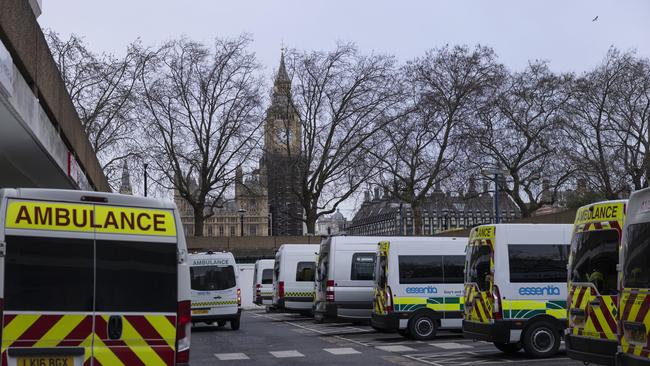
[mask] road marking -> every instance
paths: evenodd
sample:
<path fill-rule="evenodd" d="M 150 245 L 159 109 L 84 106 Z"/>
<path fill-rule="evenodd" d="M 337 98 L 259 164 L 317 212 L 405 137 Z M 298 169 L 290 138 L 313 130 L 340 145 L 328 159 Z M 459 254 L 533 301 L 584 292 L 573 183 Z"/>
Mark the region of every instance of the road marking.
<path fill-rule="evenodd" d="M 415 351 L 415 349 L 410 347 L 399 345 L 389 345 L 385 346 L 377 346 L 374 348 L 381 350 L 389 352 L 404 352 Z"/>
<path fill-rule="evenodd" d="M 456 343 L 452 342 L 441 342 L 439 343 L 430 343 L 430 345 L 436 347 L 447 350 L 460 349 L 464 349 L 471 348 L 473 347 L 465 344 Z"/>
<path fill-rule="evenodd" d="M 214 354 L 215 357 L 222 361 L 241 360 L 248 360 L 249 358 L 248 356 L 243 353 L 222 353 L 220 354 Z"/>
<path fill-rule="evenodd" d="M 304 355 L 296 350 L 289 350 L 285 351 L 270 351 L 270 352 L 274 357 L 279 358 L 289 358 L 300 357 L 304 357 Z"/>
<path fill-rule="evenodd" d="M 343 355 L 358 354 L 362 353 L 353 348 L 345 347 L 341 348 L 325 348 L 324 351 L 328 352 L 334 355 Z"/>

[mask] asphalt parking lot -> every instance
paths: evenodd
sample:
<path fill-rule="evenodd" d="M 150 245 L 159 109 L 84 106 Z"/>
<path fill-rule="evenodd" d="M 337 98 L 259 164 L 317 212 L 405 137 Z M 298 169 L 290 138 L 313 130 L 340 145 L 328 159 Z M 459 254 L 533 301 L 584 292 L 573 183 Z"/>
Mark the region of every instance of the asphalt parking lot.
<path fill-rule="evenodd" d="M 266 313 L 262 311 L 245 311 L 242 316 L 241 330 L 231 331 L 228 326 L 222 327 L 199 325 L 192 329 L 191 366 L 223 364 L 254 365 L 353 365 L 362 362 L 371 365 L 478 365 L 496 364 L 523 365 L 573 365 L 577 366 L 583 363 L 568 359 L 562 346 L 558 355 L 550 359 L 538 360 L 529 358 L 522 352 L 507 356 L 495 349 L 492 344 L 464 339 L 460 333 L 440 331 L 437 338 L 431 341 L 415 341 L 390 333 L 378 333 L 369 326 L 348 323 L 342 324 L 314 324 L 313 319 L 294 314 Z"/>

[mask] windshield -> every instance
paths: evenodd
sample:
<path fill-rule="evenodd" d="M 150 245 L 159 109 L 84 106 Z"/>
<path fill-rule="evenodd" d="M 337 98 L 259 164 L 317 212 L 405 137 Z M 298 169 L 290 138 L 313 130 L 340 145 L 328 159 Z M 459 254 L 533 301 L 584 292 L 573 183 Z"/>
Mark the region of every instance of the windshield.
<path fill-rule="evenodd" d="M 232 288 L 236 286 L 235 274 L 233 266 L 199 266 L 199 267 L 190 267 L 191 279 L 191 286 L 192 290 L 201 291 L 207 291 L 224 290 Z"/>
<path fill-rule="evenodd" d="M 476 283 L 481 291 L 487 291 L 489 286 L 487 279 L 490 273 L 490 259 L 492 252 L 492 248 L 487 245 L 470 245 L 468 250 L 467 259 L 468 257 L 467 268 L 467 272 L 466 274 L 467 278 L 466 282 L 471 283 Z"/>
<path fill-rule="evenodd" d="M 624 287 L 631 288 L 650 288 L 650 223 L 640 223 L 627 226 L 627 245 L 625 251 L 625 256 L 623 266 L 623 277 Z"/>
<path fill-rule="evenodd" d="M 262 279 L 261 283 L 264 284 L 272 284 L 273 282 L 273 270 L 269 268 L 268 269 L 264 269 L 262 272 Z"/>
<path fill-rule="evenodd" d="M 570 277 L 571 282 L 589 282 L 594 284 L 600 294 L 607 295 L 614 295 L 617 291 L 617 277 L 616 266 L 618 262 L 618 251 L 619 235 L 617 230 L 599 230 L 577 233 L 575 234 L 571 246 L 572 258 Z"/>

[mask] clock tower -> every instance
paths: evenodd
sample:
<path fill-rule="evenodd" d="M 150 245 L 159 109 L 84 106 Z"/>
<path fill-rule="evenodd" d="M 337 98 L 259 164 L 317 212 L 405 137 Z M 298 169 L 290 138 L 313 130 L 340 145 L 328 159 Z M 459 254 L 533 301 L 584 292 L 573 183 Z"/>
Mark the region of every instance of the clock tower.
<path fill-rule="evenodd" d="M 266 175 L 270 218 L 272 229 L 272 235 L 303 235 L 303 225 L 301 219 L 303 210 L 296 193 L 300 188 L 300 165 L 302 154 L 302 135 L 301 122 L 292 100 L 291 91 L 291 81 L 286 70 L 284 54 L 284 50 L 281 55 L 279 68 L 275 78 L 270 105 L 266 112 L 264 128 L 264 153 L 261 164 L 262 169 L 261 173 Z"/>

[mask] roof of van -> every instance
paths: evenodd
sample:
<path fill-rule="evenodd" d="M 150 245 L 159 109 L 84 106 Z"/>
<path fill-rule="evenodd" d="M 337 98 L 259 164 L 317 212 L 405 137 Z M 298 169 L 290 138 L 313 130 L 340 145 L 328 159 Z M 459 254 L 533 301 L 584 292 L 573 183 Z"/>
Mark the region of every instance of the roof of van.
<path fill-rule="evenodd" d="M 290 251 L 291 252 L 312 251 L 317 251 L 320 249 L 320 245 L 316 244 L 282 244 L 278 250 L 278 253 Z"/>
<path fill-rule="evenodd" d="M 69 190 L 57 189 L 27 188 L 18 188 L 16 189 L 0 189 L 0 198 L 6 197 L 11 198 L 48 201 L 79 203 L 92 203 L 83 199 L 83 197 L 102 198 L 106 199 L 106 202 L 91 202 L 95 204 L 99 204 L 152 208 L 175 209 L 176 207 L 172 201 L 138 196 L 92 191 Z"/>
<path fill-rule="evenodd" d="M 635 223 L 650 222 L 650 188 L 646 188 L 633 192 L 629 200 L 627 210 L 626 226 Z"/>
<path fill-rule="evenodd" d="M 276 261 L 273 259 L 261 259 L 256 261 L 256 264 L 261 264 L 265 263 L 273 265 L 272 264 Z"/>
<path fill-rule="evenodd" d="M 193 258 L 216 258 L 221 257 L 234 258 L 234 255 L 230 252 L 216 252 L 207 251 L 209 252 L 204 252 L 192 253 L 188 254 L 188 257 Z"/>

